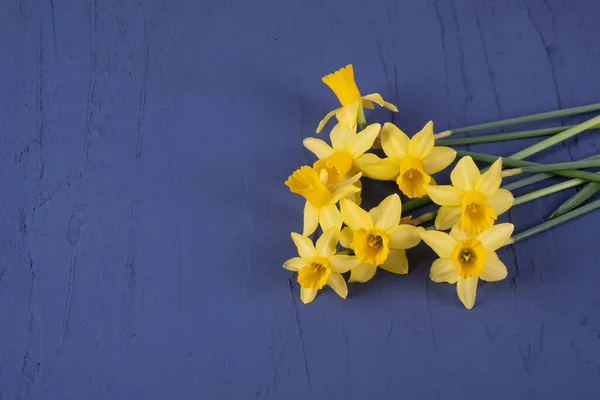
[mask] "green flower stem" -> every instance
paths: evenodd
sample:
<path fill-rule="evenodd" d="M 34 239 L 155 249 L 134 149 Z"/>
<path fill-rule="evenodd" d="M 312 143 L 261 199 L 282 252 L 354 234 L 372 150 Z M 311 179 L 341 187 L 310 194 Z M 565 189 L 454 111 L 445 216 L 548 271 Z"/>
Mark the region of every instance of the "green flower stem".
<path fill-rule="evenodd" d="M 573 178 L 583 179 L 592 182 L 596 182 L 600 183 L 600 175 L 588 172 L 576 170 L 559 170 L 557 171 L 551 171 L 552 174 Z M 462 157 L 466 156 L 470 156 L 475 160 L 491 163 L 495 162 L 500 157 L 491 155 L 457 150 L 457 155 Z M 519 168 L 522 167 L 528 167 L 543 166 L 545 165 L 517 159 L 510 157 L 512 158 L 502 158 L 502 162 L 504 166 L 515 167 Z"/>
<path fill-rule="evenodd" d="M 547 219 L 552 219 L 560 216 L 574 209 L 578 206 L 596 193 L 600 188 L 600 184 L 594 182 L 590 182 L 582 189 L 565 202 L 550 215 Z"/>
<path fill-rule="evenodd" d="M 402 205 L 402 213 L 409 213 L 426 205 L 430 203 L 431 203 L 431 198 L 430 200 L 429 196 L 425 195 L 425 196 L 411 200 L 407 202 Z"/>
<path fill-rule="evenodd" d="M 503 170 L 501 174 L 502 178 L 504 178 L 517 175 L 524 173 L 523 168 L 515 168 L 513 169 L 507 169 Z"/>
<path fill-rule="evenodd" d="M 364 130 L 367 126 L 368 124 L 364 114 L 364 110 L 362 106 L 359 106 L 359 109 L 357 119 L 358 126 L 360 131 Z"/>
<path fill-rule="evenodd" d="M 600 207 L 600 199 L 583 206 L 575 209 L 560 216 L 527 230 L 512 236 L 506 244 L 507 245 L 513 244 L 529 237 L 575 218 L 590 212 Z"/>
<path fill-rule="evenodd" d="M 510 191 L 542 181 L 550 178 L 554 176 L 554 175 L 546 173 L 538 173 L 540 174 L 533 175 L 529 177 L 518 180 L 507 184 L 501 187 Z M 600 155 L 595 155 L 590 157 L 585 158 L 582 160 L 600 160 Z M 596 183 L 590 183 L 591 185 Z"/>
<path fill-rule="evenodd" d="M 522 204 L 541 197 L 545 196 L 576 186 L 583 184 L 585 181 L 581 179 L 574 179 L 563 182 L 540 189 L 515 198 L 513 205 L 514 206 Z"/>
<path fill-rule="evenodd" d="M 445 131 L 448 132 L 445 137 L 457 134 L 471 132 L 488 129 L 529 122 L 578 114 L 596 111 L 600 110 L 600 103 L 583 106 L 535 114 L 514 118 L 506 119 L 498 121 L 486 123 Z"/>
<path fill-rule="evenodd" d="M 535 175 L 512 182 L 502 186 L 502 188 L 510 191 L 539 182 L 550 178 L 555 175 L 545 173 L 541 173 Z"/>
<path fill-rule="evenodd" d="M 507 133 L 491 134 L 480 136 L 455 139 L 443 139 L 434 141 L 436 146 L 448 146 L 461 145 L 511 140 L 534 137 L 547 136 L 559 133 L 576 125 L 571 125 L 569 126 L 565 126 L 549 128 L 511 132 Z M 600 128 L 600 126 L 596 126 L 595 128 Z"/>
<path fill-rule="evenodd" d="M 519 160 L 530 156 L 567 139 L 593 127 L 600 123 L 600 115 L 595 117 L 555 135 L 526 148 L 512 155 L 511 158 Z"/>
<path fill-rule="evenodd" d="M 596 167 L 600 167 L 600 160 L 579 160 L 581 161 L 550 164 L 528 167 L 524 167 L 508 170 L 503 171 L 503 176 L 509 176 L 518 174 L 523 173 L 529 173 L 550 172 L 564 170 L 573 170 L 589 168 Z"/>
<path fill-rule="evenodd" d="M 438 211 L 434 211 L 422 215 L 417 218 L 413 219 L 409 221 L 409 224 L 414 225 L 416 226 L 421 225 L 434 219 L 437 215 Z"/>

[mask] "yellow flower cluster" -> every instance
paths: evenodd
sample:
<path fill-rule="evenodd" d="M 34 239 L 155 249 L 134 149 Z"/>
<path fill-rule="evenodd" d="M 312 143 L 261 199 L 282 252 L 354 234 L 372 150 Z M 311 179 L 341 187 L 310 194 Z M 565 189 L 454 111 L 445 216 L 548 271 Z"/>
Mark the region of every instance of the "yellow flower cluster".
<path fill-rule="evenodd" d="M 456 152 L 448 147 L 436 146 L 432 121 L 410 138 L 392 123 L 366 125 L 363 108 L 373 108 L 374 102 L 395 112 L 397 107 L 384 101 L 379 94 L 361 95 L 355 82 L 352 64 L 322 79 L 336 94 L 342 106 L 326 115 L 317 128 L 319 133 L 329 119 L 335 115 L 338 121 L 330 133 L 330 144 L 318 138 L 305 138 L 302 144 L 318 158 L 312 166 L 302 166 L 291 174 L 285 183 L 293 193 L 301 195 L 306 201 L 304 209 L 304 224 L 302 235 L 292 232 L 292 239 L 298 250 L 298 256 L 285 262 L 284 268 L 298 273 L 297 280 L 301 288 L 300 296 L 303 303 L 311 303 L 319 290 L 328 284 L 341 298 L 346 298 L 348 291 L 343 274 L 349 272 L 349 282 L 363 283 L 372 279 L 378 268 L 399 275 L 408 274 L 408 263 L 405 250 L 416 246 L 422 240 L 440 256 L 431 267 L 430 278 L 436 282 L 456 283 L 458 296 L 467 309 L 474 306 L 478 280 L 497 281 L 507 276 L 506 268 L 494 252 L 509 240 L 513 230 L 513 224 L 494 224 L 499 215 L 507 211 L 513 204 L 513 196 L 508 190 L 500 189 L 502 165 L 501 158 L 482 174 L 469 156 L 460 159 L 450 175 L 452 185 L 436 185 L 432 175 L 448 167 L 456 159 Z M 419 198 L 427 195 L 440 206 L 435 223 L 436 230 L 418 227 L 407 218 L 401 218 L 402 207 L 399 194 L 389 195 L 377 206 L 368 211 L 361 208 L 361 177 L 395 181 L 401 193 L 409 198 Z M 386 158 L 369 152 L 378 137 Z M 309 236 L 317 232 L 322 232 L 315 243 Z M 450 235 L 440 231 L 450 229 Z"/>

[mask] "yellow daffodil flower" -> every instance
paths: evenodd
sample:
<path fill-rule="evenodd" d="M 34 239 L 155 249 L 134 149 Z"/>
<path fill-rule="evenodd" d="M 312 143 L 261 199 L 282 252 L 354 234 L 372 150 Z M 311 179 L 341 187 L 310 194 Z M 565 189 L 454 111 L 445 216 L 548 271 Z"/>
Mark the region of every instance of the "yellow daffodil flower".
<path fill-rule="evenodd" d="M 435 282 L 447 282 L 452 284 L 456 283 L 458 297 L 467 309 L 471 309 L 475 302 L 478 279 L 490 282 L 498 281 L 504 279 L 507 275 L 506 267 L 494 252 L 509 240 L 514 228 L 513 224 L 505 223 L 494 226 L 483 231 L 476 236 L 472 236 L 457 228 L 453 229 L 450 234 L 437 231 L 424 231 L 420 233 L 424 242 L 435 251 L 440 258 L 434 261 L 431 267 L 430 278 Z"/>
<path fill-rule="evenodd" d="M 363 107 L 373 109 L 375 103 L 382 107 L 384 107 L 396 112 L 399 110 L 392 104 L 384 101 L 380 94 L 374 93 L 364 96 L 361 95 L 354 79 L 353 67 L 351 64 L 331 74 L 324 76 L 321 80 L 335 93 L 343 107 L 330 111 L 318 125 L 316 132 L 319 133 L 331 117 L 336 115 L 338 121 L 348 127 L 353 127 L 357 122 L 362 125 L 366 123 Z"/>
<path fill-rule="evenodd" d="M 384 199 L 378 206 L 367 212 L 354 203 L 347 199 L 342 199 L 340 203 L 341 213 L 344 223 L 348 225 L 342 232 L 340 242 L 344 247 L 353 249 L 361 263 L 351 270 L 350 282 L 367 282 L 374 276 L 378 267 L 395 274 L 406 274 L 408 270 L 408 262 L 404 250 L 416 246 L 421 240 L 419 234 L 424 228 L 401 224 L 401 203 L 398 194 L 393 194 Z"/>
<path fill-rule="evenodd" d="M 285 183 L 289 187 L 291 192 L 299 194 L 307 200 L 304 209 L 304 224 L 303 235 L 309 235 L 313 233 L 320 224 L 323 231 L 332 228 L 340 229 L 342 222 L 341 216 L 336 204 L 340 199 L 360 190 L 353 184 L 360 178 L 361 172 L 348 179 L 335 185 L 327 186 L 328 174 L 327 169 L 321 169 L 319 173 L 314 169 L 308 166 L 303 166 L 294 172 Z"/>
<path fill-rule="evenodd" d="M 471 234 L 476 235 L 493 225 L 498 216 L 505 212 L 513 205 L 514 199 L 512 194 L 507 190 L 499 188 L 502 180 L 502 162 L 500 158 L 493 164 L 487 172 L 481 174 L 471 157 L 467 156 L 460 159 L 450 176 L 453 185 L 426 186 L 426 190 L 432 201 L 441 206 L 435 221 L 436 229 L 441 230 L 449 229 L 457 223 L 459 228 Z"/>
<path fill-rule="evenodd" d="M 370 125 L 357 134 L 356 127 L 349 128 L 341 124 L 337 124 L 332 130 L 330 134 L 330 138 L 332 145 L 331 147 L 323 140 L 311 137 L 304 139 L 303 143 L 306 148 L 316 155 L 319 160 L 313 166 L 316 170 L 325 169 L 328 173 L 328 184 L 332 184 L 339 183 L 347 174 L 359 172 L 359 165 L 365 162 L 361 160 L 369 159 L 369 155 L 363 154 L 370 149 L 381 128 L 380 124 L 375 123 Z"/>
<path fill-rule="evenodd" d="M 318 291 L 326 285 L 330 286 L 339 296 L 345 299 L 348 292 L 346 282 L 341 274 L 357 266 L 360 262 L 355 256 L 336 254 L 336 248 L 339 238 L 339 229 L 334 228 L 325 231 L 316 242 L 316 247 L 310 239 L 297 233 L 290 234 L 297 248 L 299 256 L 288 260 L 283 265 L 286 269 L 299 272 L 297 280 L 301 287 L 300 297 L 302 302 L 306 304 L 312 302 L 316 296 Z"/>
<path fill-rule="evenodd" d="M 332 147 L 322 140 L 314 138 L 306 138 L 303 143 L 305 147 L 316 155 L 320 159 L 314 163 L 313 168 L 318 171 L 325 169 L 328 174 L 328 180 L 327 184 L 332 185 L 340 182 L 341 180 L 349 178 L 349 174 L 354 174 L 360 171 L 360 165 L 367 163 L 373 162 L 373 157 L 379 158 L 373 154 L 365 154 L 365 152 L 371 148 L 375 139 L 379 133 L 381 126 L 380 124 L 372 124 L 359 133 L 356 133 L 356 126 L 349 128 L 341 124 L 337 124 L 330 133 L 330 138 Z M 362 186 L 359 180 L 354 185 L 360 189 L 357 192 L 346 196 L 359 205 L 361 201 L 360 192 Z"/>
<path fill-rule="evenodd" d="M 381 146 L 388 158 L 380 160 L 372 164 L 365 164 L 361 168 L 367 177 L 382 180 L 396 180 L 401 191 L 409 198 L 418 198 L 426 195 L 425 186 L 433 182 L 431 175 L 442 170 L 452 163 L 456 156 L 456 152 L 448 147 L 434 147 L 433 121 L 429 121 L 422 130 L 415 134 L 411 139 L 403 132 L 393 124 L 387 123 L 383 126 L 381 134 Z"/>

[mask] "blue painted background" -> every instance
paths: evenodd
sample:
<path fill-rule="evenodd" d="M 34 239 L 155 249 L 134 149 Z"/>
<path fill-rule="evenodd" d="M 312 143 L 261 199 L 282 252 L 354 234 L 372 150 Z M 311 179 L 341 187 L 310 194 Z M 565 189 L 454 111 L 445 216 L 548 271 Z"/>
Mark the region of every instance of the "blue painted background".
<path fill-rule="evenodd" d="M 380 271 L 370 284 L 351 285 L 347 301 L 325 289 L 311 306 L 301 305 L 295 277 L 280 265 L 296 253 L 288 232 L 301 230 L 302 201 L 282 184 L 295 167 L 314 161 L 301 144 L 325 113 L 337 106 L 335 97 L 320 81 L 321 76 L 351 62 L 363 93 L 377 91 L 401 109 L 396 115 L 380 109 L 367 115 L 370 121 L 394 121 L 411 134 L 432 118 L 438 130 L 600 101 L 600 3 L 594 0 L 353 1 L 131 1 L 3 0 L 0 15 L 0 395 L 0 399 L 560 399 L 596 399 L 600 397 L 600 279 L 597 212 L 500 251 L 510 273 L 506 281 L 480 286 L 476 308 L 467 312 L 457 300 L 454 285 L 428 283 L 427 276 L 434 254 L 423 245 L 408 253 L 412 272 L 402 278 Z M 532 157 L 534 161 L 569 161 L 597 153 L 598 138 L 591 131 Z M 519 231 L 535 225 L 572 194 L 572 190 L 514 208 L 508 215 Z M 474 146 L 470 149 L 508 156 L 532 141 Z M 374 194 L 365 203 L 379 201 L 394 185 L 368 184 Z M 572 123 L 585 117 L 526 126 L 530 128 Z"/>

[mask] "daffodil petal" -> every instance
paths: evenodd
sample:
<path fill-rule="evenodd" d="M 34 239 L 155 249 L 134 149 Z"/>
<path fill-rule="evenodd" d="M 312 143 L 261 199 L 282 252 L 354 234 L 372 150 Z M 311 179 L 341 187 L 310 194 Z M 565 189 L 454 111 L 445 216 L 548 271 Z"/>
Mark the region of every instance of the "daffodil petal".
<path fill-rule="evenodd" d="M 431 151 L 422 161 L 423 168 L 426 173 L 431 175 L 440 171 L 444 169 L 452 163 L 456 157 L 456 152 L 453 148 L 440 146 L 438 147 L 434 147 Z"/>
<path fill-rule="evenodd" d="M 454 248 L 457 243 L 451 236 L 445 233 L 437 231 L 421 231 L 420 235 L 423 241 L 442 258 L 450 258 Z"/>
<path fill-rule="evenodd" d="M 385 123 L 381 131 L 381 145 L 383 150 L 387 156 L 397 159 L 401 159 L 407 157 L 409 152 L 410 140 L 407 135 L 392 123 Z"/>
<path fill-rule="evenodd" d="M 387 158 L 388 159 L 383 159 L 377 163 L 361 165 L 361 169 L 366 177 L 373 179 L 380 180 L 395 180 L 398 175 L 400 171 L 400 167 L 399 163 L 395 160 Z"/>
<path fill-rule="evenodd" d="M 439 205 L 444 206 L 460 206 L 462 201 L 463 194 L 461 190 L 453 186 L 447 185 L 424 185 L 426 191 L 429 196 L 433 202 Z"/>
<path fill-rule="evenodd" d="M 335 204 L 329 204 L 324 206 L 319 209 L 319 222 L 323 231 L 333 228 L 339 230 L 342 224 L 342 220 L 340 212 Z"/>
<path fill-rule="evenodd" d="M 316 131 L 317 134 L 321 131 L 326 124 L 334 115 L 341 110 L 341 107 L 330 112 L 320 121 Z"/>
<path fill-rule="evenodd" d="M 303 234 L 305 236 L 312 234 L 316 229 L 318 225 L 319 219 L 319 209 L 314 206 L 308 201 L 305 204 L 303 217 L 304 221 Z"/>
<path fill-rule="evenodd" d="M 340 273 L 332 272 L 328 279 L 327 283 L 340 297 L 345 299 L 347 297 L 348 291 L 346 283 L 343 277 Z"/>
<path fill-rule="evenodd" d="M 424 231 L 423 227 L 418 227 L 411 225 L 403 224 L 386 231 L 389 239 L 389 247 L 392 249 L 408 249 L 414 247 L 420 243 L 421 239 L 420 233 Z"/>
<path fill-rule="evenodd" d="M 488 197 L 487 201 L 494 210 L 497 215 L 501 215 L 513 206 L 514 198 L 511 192 L 505 189 L 498 189 L 495 193 Z"/>
<path fill-rule="evenodd" d="M 369 109 L 374 109 L 374 105 L 372 101 L 363 98 L 361 99 L 362 105 L 363 107 Z"/>
<path fill-rule="evenodd" d="M 404 275 L 408 273 L 408 261 L 404 250 L 391 249 L 385 262 L 378 267 L 381 268 L 391 273 Z"/>
<path fill-rule="evenodd" d="M 456 283 L 460 276 L 459 276 L 458 272 L 451 259 L 445 258 L 439 258 L 434 261 L 431 267 L 430 274 L 430 279 L 437 283 L 445 282 L 450 283 Z"/>
<path fill-rule="evenodd" d="M 369 212 L 370 215 L 375 227 L 380 229 L 386 231 L 398 225 L 400 221 L 401 213 L 401 204 L 400 197 L 396 194 L 392 194 L 384 199 L 377 207 L 372 208 Z"/>
<path fill-rule="evenodd" d="M 333 256 L 329 259 L 330 265 L 333 272 L 344 273 L 350 270 L 360 264 L 360 260 L 356 256 L 342 255 L 338 254 Z"/>
<path fill-rule="evenodd" d="M 335 190 L 332 194 L 332 202 L 335 203 L 340 200 L 340 199 L 345 198 L 354 193 L 360 192 L 361 189 L 356 186 L 352 185 L 346 185 L 342 187 Z"/>
<path fill-rule="evenodd" d="M 501 174 L 502 172 L 502 158 L 498 158 L 492 165 L 489 170 L 482 174 L 477 181 L 475 187 L 478 191 L 487 196 L 491 196 L 493 194 L 497 191 L 501 184 L 502 178 Z"/>
<path fill-rule="evenodd" d="M 356 187 L 359 188 L 359 191 L 350 194 L 344 197 L 350 200 L 356 204 L 360 206 L 362 201 L 361 192 L 361 187 L 359 186 L 360 182 L 360 181 L 355 184 Z"/>
<path fill-rule="evenodd" d="M 283 267 L 284 268 L 291 271 L 297 271 L 302 268 L 307 264 L 305 260 L 300 257 L 294 257 L 284 262 Z"/>
<path fill-rule="evenodd" d="M 333 228 L 324 231 L 322 235 L 317 239 L 315 247 L 318 255 L 328 258 L 332 257 L 336 252 L 336 248 L 339 238 L 339 229 Z"/>
<path fill-rule="evenodd" d="M 463 190 L 468 191 L 473 190 L 476 183 L 480 176 L 480 172 L 474 162 L 470 156 L 467 156 L 460 159 L 450 175 L 453 186 Z"/>
<path fill-rule="evenodd" d="M 369 164 L 373 164 L 382 161 L 382 159 L 376 155 L 372 153 L 364 153 L 355 159 L 354 162 L 355 166 L 360 169 L 362 165 Z"/>
<path fill-rule="evenodd" d="M 340 202 L 341 213 L 343 222 L 347 225 L 354 231 L 361 229 L 367 229 L 372 228 L 373 224 L 372 220 L 368 212 L 364 210 L 351 201 L 346 199 L 341 199 Z"/>
<path fill-rule="evenodd" d="M 387 102 L 384 101 L 383 107 L 384 107 L 394 112 L 398 112 L 398 109 L 394 104 Z"/>
<path fill-rule="evenodd" d="M 362 175 L 362 173 L 360 172 L 343 181 L 337 184 L 330 186 L 329 189 L 334 191 L 339 188 L 350 185 L 352 185 L 358 181 Z"/>
<path fill-rule="evenodd" d="M 442 206 L 438 211 L 435 222 L 436 229 L 441 230 L 446 230 L 451 228 L 459 221 L 462 211 L 460 206 Z"/>
<path fill-rule="evenodd" d="M 482 244 L 484 249 L 488 252 L 493 252 L 504 245 L 509 239 L 512 234 L 514 229 L 514 225 L 510 223 L 504 223 L 502 224 L 495 225 L 485 230 L 478 235 L 477 238 Z"/>
<path fill-rule="evenodd" d="M 307 237 L 299 234 L 295 232 L 292 232 L 291 235 L 293 241 L 297 248 L 300 257 L 306 260 L 316 257 L 317 253 L 312 241 Z"/>
<path fill-rule="evenodd" d="M 356 130 L 339 123 L 338 122 L 330 132 L 330 139 L 334 150 L 342 150 L 346 147 L 346 143 L 355 136 L 355 131 Z"/>
<path fill-rule="evenodd" d="M 320 159 L 326 158 L 334 153 L 334 149 L 330 147 L 327 143 L 320 139 L 310 137 L 303 140 L 303 144 L 307 149 L 313 153 Z"/>
<path fill-rule="evenodd" d="M 317 294 L 317 290 L 308 288 L 301 287 L 300 290 L 300 295 L 301 301 L 305 304 L 311 303 L 315 298 Z"/>
<path fill-rule="evenodd" d="M 377 267 L 366 263 L 362 263 L 357 266 L 351 269 L 351 274 L 348 282 L 356 282 L 363 283 L 368 281 L 372 279 L 376 272 Z"/>
<path fill-rule="evenodd" d="M 362 95 L 362 99 L 366 99 L 372 102 L 377 104 L 382 107 L 383 107 L 384 103 L 384 101 L 381 95 L 377 93 L 374 93 L 363 96 Z"/>
<path fill-rule="evenodd" d="M 423 159 L 432 151 L 434 144 L 433 122 L 429 121 L 423 128 L 422 130 L 417 133 L 411 138 L 409 148 L 409 155 L 418 159 Z"/>
<path fill-rule="evenodd" d="M 467 309 L 472 309 L 475 303 L 477 287 L 478 279 L 477 277 L 472 277 L 467 279 L 459 278 L 457 282 L 457 293 L 459 298 L 463 304 Z"/>
<path fill-rule="evenodd" d="M 358 101 L 343 107 L 336 112 L 336 116 L 339 122 L 349 127 L 353 127 L 356 123 L 357 118 L 358 114 L 359 103 Z"/>
<path fill-rule="evenodd" d="M 341 232 L 340 234 L 340 238 L 339 242 L 343 247 L 347 248 L 351 248 L 351 244 L 353 239 L 353 230 L 348 227 L 344 227 Z"/>
<path fill-rule="evenodd" d="M 455 224 L 452 228 L 450 232 L 450 236 L 454 238 L 457 242 L 458 241 L 474 236 L 461 229 L 460 224 Z"/>
<path fill-rule="evenodd" d="M 364 103 L 366 100 L 372 103 L 375 103 L 382 107 L 384 107 L 391 110 L 392 111 L 397 112 L 398 110 L 395 105 L 394 105 L 383 100 L 382 96 L 377 93 L 373 93 L 362 97 Z"/>
<path fill-rule="evenodd" d="M 357 158 L 371 148 L 375 139 L 379 133 L 381 125 L 377 123 L 368 126 L 349 140 L 348 140 L 346 149 L 353 159 Z"/>
<path fill-rule="evenodd" d="M 479 276 L 479 278 L 485 281 L 492 282 L 501 280 L 506 278 L 507 274 L 507 269 L 503 262 L 500 260 L 495 252 L 491 252 L 486 254 L 486 264 L 484 269 Z"/>

